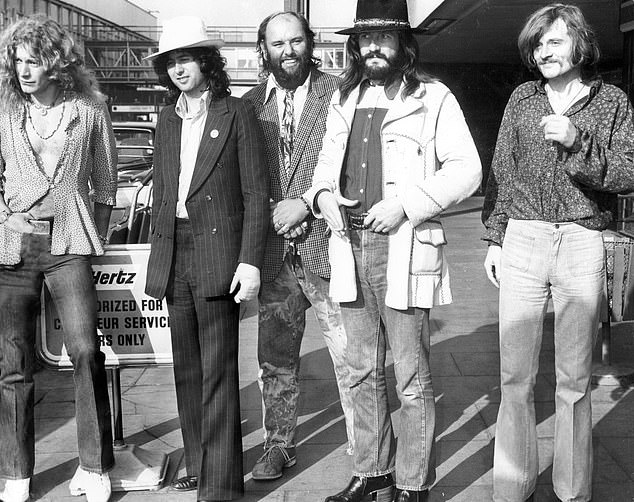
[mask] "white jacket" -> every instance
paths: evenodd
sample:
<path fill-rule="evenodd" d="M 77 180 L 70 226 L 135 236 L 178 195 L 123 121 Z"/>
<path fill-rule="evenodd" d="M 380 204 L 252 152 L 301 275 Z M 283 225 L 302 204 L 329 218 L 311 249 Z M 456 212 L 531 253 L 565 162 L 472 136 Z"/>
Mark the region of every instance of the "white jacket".
<path fill-rule="evenodd" d="M 425 308 L 452 302 L 447 262 L 444 253 L 446 238 L 438 216 L 444 210 L 468 197 L 478 188 L 482 176 L 480 159 L 459 104 L 447 87 L 439 82 L 421 84 L 415 93 L 403 100 L 399 91 L 385 117 L 381 129 L 384 198 L 397 197 L 403 206 L 407 219 L 389 234 L 386 306 L 402 310 L 411 306 Z M 340 190 L 340 176 L 359 94 L 358 86 L 351 93 L 343 106 L 339 105 L 340 95 L 338 91 L 332 96 L 323 144 L 314 174 L 312 186 L 304 197 L 312 205 L 316 193 L 324 188 L 338 194 Z M 340 302 L 355 301 L 356 293 L 354 261 L 349 239 L 332 233 L 329 243 L 329 258 L 332 270 L 329 296 Z M 313 207 L 316 217 L 323 217 Z"/>

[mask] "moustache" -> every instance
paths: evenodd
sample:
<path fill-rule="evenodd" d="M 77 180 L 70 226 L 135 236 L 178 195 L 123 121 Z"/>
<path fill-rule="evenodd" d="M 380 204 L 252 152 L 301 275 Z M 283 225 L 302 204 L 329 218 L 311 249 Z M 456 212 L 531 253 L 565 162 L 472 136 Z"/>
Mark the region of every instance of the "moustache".
<path fill-rule="evenodd" d="M 369 53 L 362 57 L 364 62 L 368 60 L 373 58 L 382 59 L 386 61 L 389 61 L 387 57 L 383 54 L 379 52 L 371 52 L 373 53 Z"/>

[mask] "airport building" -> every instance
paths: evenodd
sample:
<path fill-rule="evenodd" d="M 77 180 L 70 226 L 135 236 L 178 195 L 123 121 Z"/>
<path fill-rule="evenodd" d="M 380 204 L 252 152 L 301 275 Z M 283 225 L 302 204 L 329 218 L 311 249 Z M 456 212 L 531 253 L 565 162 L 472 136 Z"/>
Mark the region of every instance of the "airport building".
<path fill-rule="evenodd" d="M 423 33 L 417 36 L 426 68 L 450 87 L 463 107 L 485 167 L 490 163 L 503 109 L 513 88 L 519 83 L 533 77 L 521 66 L 516 45 L 517 35 L 526 17 L 538 7 L 548 4 L 548 0 L 523 1 L 511 0 L 411 0 L 410 16 L 414 18 L 412 24 L 423 29 Z M 147 11 L 127 0 L 0 0 L 0 28 L 16 18 L 36 12 L 46 13 L 66 26 L 84 46 L 86 62 L 94 71 L 105 93 L 109 96 L 111 112 L 114 120 L 154 120 L 163 102 L 163 95 L 150 64 L 142 58 L 155 51 L 160 33 L 159 21 L 155 11 Z M 569 0 L 581 7 L 597 33 L 602 51 L 601 74 L 606 81 L 618 85 L 634 99 L 634 0 Z M 232 93 L 239 96 L 258 81 L 260 66 L 255 49 L 257 22 L 241 27 L 237 11 L 235 25 L 209 26 L 209 36 L 225 40 L 222 52 L 227 61 L 227 70 L 232 80 Z M 312 2 L 308 0 L 276 0 L 270 11 L 285 9 L 298 11 L 307 16 L 316 34 L 316 55 L 321 59 L 323 71 L 340 74 L 346 65 L 345 38 L 334 33 L 343 26 L 332 26 L 329 13 L 338 2 Z"/>

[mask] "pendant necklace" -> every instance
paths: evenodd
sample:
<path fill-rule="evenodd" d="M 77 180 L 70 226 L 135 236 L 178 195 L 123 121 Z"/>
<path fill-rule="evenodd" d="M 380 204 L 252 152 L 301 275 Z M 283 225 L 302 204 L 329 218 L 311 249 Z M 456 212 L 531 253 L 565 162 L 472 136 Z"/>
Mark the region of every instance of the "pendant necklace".
<path fill-rule="evenodd" d="M 66 94 L 67 93 L 63 92 L 62 104 L 62 108 L 59 120 L 56 126 L 50 134 L 46 136 L 42 136 L 37 130 L 32 120 L 30 108 L 31 107 L 27 106 L 27 113 L 29 122 L 32 128 L 35 133 L 40 139 L 45 141 L 49 139 L 57 132 L 60 127 L 62 123 L 65 111 Z M 32 103 L 34 107 L 39 108 L 35 103 Z M 54 101 L 53 104 L 48 108 L 50 109 L 54 105 Z M 46 113 L 42 113 L 42 115 L 46 115 L 47 111 Z"/>
<path fill-rule="evenodd" d="M 53 101 L 50 105 L 45 105 L 39 102 L 31 97 L 30 102 L 40 113 L 43 116 L 47 115 L 48 111 L 54 107 L 58 97 L 59 97 L 59 91 L 58 93 Z"/>

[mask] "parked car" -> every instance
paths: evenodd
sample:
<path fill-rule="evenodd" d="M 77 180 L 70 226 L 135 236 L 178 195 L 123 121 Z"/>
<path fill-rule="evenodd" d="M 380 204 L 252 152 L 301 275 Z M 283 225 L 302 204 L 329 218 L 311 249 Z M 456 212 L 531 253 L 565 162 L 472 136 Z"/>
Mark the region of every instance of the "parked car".
<path fill-rule="evenodd" d="M 152 166 L 156 124 L 152 122 L 113 122 L 113 126 L 118 156 L 118 180 L 117 203 L 112 212 L 108 234 L 108 242 L 112 244 L 135 243 L 143 243 L 148 242 L 150 229 L 152 194 Z"/>
<path fill-rule="evenodd" d="M 130 177 L 132 173 L 146 170 L 152 166 L 156 123 L 152 122 L 113 122 L 113 128 L 115 137 L 118 156 L 118 169 L 123 177 Z"/>

